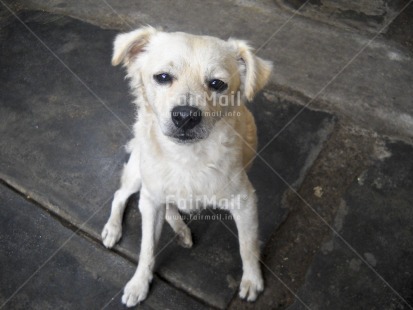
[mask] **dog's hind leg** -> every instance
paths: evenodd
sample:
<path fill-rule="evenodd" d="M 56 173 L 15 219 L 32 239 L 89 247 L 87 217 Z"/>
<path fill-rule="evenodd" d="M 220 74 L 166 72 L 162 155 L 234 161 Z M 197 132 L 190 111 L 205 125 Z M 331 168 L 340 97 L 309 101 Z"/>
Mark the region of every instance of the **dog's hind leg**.
<path fill-rule="evenodd" d="M 141 192 L 139 203 L 139 207 L 142 217 L 142 237 L 141 248 L 138 267 L 134 275 L 125 287 L 122 301 L 126 306 L 131 307 L 144 300 L 149 292 L 149 285 L 152 280 L 156 254 L 155 255 L 156 246 L 159 240 L 164 220 L 165 220 L 165 204 L 158 205 L 144 189 Z"/>
<path fill-rule="evenodd" d="M 181 217 L 176 206 L 173 204 L 168 204 L 166 207 L 166 220 L 172 228 L 177 235 L 177 240 L 178 244 L 185 248 L 189 248 L 193 246 L 192 238 L 190 230 Z"/>
<path fill-rule="evenodd" d="M 139 149 L 134 149 L 131 154 L 129 159 L 123 170 L 121 180 L 121 188 L 115 192 L 113 202 L 112 200 L 111 214 L 102 232 L 102 240 L 105 247 L 112 248 L 120 239 L 122 235 L 122 221 L 127 199 L 133 194 L 139 191 L 141 187 L 141 178 L 139 168 Z"/>

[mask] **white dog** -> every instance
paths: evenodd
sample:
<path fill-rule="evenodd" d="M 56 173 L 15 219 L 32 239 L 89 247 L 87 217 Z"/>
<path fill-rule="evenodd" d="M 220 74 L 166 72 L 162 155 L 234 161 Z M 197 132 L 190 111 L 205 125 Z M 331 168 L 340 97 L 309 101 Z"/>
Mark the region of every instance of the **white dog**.
<path fill-rule="evenodd" d="M 134 275 L 125 287 L 122 301 L 128 308 L 146 299 L 153 274 L 155 252 L 165 218 L 171 226 L 183 246 L 192 247 L 192 239 L 190 230 L 179 215 L 178 209 L 184 212 L 200 207 L 199 201 L 216 201 L 218 208 L 226 208 L 233 215 L 238 231 L 243 270 L 239 296 L 253 302 L 264 287 L 259 261 L 258 221 L 255 191 L 246 173 L 254 157 L 256 149 L 256 126 L 252 115 L 242 102 L 251 99 L 266 84 L 272 69 L 271 63 L 258 58 L 244 41 L 231 39 L 224 41 L 213 37 L 192 35 L 184 33 L 166 33 L 151 27 L 145 27 L 128 33 L 118 35 L 114 43 L 113 65 L 124 63 L 138 109 L 138 118 L 134 126 L 134 137 L 129 143 L 130 158 L 123 170 L 120 189 L 114 195 L 110 217 L 102 232 L 103 244 L 108 248 L 112 248 L 122 235 L 122 219 L 127 199 L 132 194 L 140 190 L 139 208 L 142 216 L 142 240 L 138 267 Z"/>

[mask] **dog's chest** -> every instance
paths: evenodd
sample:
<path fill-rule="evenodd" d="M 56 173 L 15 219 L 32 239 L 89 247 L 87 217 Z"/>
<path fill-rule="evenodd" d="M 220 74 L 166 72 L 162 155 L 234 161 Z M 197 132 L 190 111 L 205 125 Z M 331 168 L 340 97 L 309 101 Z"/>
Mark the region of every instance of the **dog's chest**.
<path fill-rule="evenodd" d="M 156 175 L 158 179 L 156 187 L 161 188 L 164 195 L 176 195 L 182 198 L 199 195 L 209 195 L 217 191 L 217 190 L 226 178 L 225 170 L 222 166 L 220 167 L 213 163 L 204 162 L 197 160 L 193 160 L 186 163 L 180 162 L 164 162 L 151 168 L 151 174 Z"/>
<path fill-rule="evenodd" d="M 230 179 L 233 174 L 233 165 L 227 156 L 228 154 L 224 152 L 223 156 L 213 156 L 210 154 L 187 154 L 182 158 L 164 158 L 158 161 L 151 160 L 151 165 L 142 165 L 142 173 L 143 181 L 152 194 L 157 196 L 160 200 L 176 204 L 181 209 L 195 208 L 207 205 L 214 204 L 223 197 L 227 197 L 231 187 L 231 181 Z"/>
<path fill-rule="evenodd" d="M 171 165 L 163 175 L 163 190 L 165 195 L 174 195 L 179 199 L 190 199 L 194 197 L 204 195 L 209 196 L 213 195 L 217 192 L 219 185 L 225 177 L 215 166 L 209 165 L 204 166 L 187 164 L 182 166 L 176 165 Z"/>

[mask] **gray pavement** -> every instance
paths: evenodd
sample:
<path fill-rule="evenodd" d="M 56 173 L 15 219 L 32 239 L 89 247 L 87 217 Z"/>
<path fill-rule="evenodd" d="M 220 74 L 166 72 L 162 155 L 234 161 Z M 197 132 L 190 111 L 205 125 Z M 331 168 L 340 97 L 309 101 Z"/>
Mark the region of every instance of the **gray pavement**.
<path fill-rule="evenodd" d="M 195 243 L 192 249 L 183 249 L 173 242 L 173 232 L 167 227 L 163 231 L 154 284 L 149 298 L 141 307 L 155 309 L 232 308 L 283 309 L 291 305 L 291 309 L 412 309 L 412 303 L 412 172 L 411 161 L 413 150 L 406 142 L 411 142 L 413 65 L 411 54 L 400 33 L 392 40 L 380 35 L 368 46 L 369 40 L 396 16 L 405 3 L 389 6 L 381 19 L 360 19 L 356 24 L 344 22 L 334 16 L 311 13 L 317 6 L 294 12 L 294 1 L 231 2 L 176 2 L 160 1 L 156 4 L 131 1 L 116 2 L 91 0 L 76 4 L 65 1 L 42 1 L 8 2 L 8 8 L 19 11 L 17 20 L 1 2 L 0 27 L 0 52 L 0 125 L 1 231 L 0 238 L 1 258 L 0 305 L 7 309 L 30 308 L 100 309 L 109 302 L 108 307 L 120 308 L 120 291 L 133 272 L 139 254 L 140 222 L 136 195 L 129 200 L 123 239 L 113 252 L 100 246 L 100 232 L 109 213 L 109 203 L 117 186 L 121 166 L 127 158 L 123 146 L 129 139 L 134 112 L 122 69 L 110 67 L 112 41 L 117 32 L 144 23 L 159 25 L 168 30 L 180 30 L 226 37 L 233 36 L 249 39 L 256 47 L 275 34 L 258 53 L 276 62 L 272 83 L 249 105 L 258 123 L 259 148 L 271 142 L 261 155 L 270 166 L 257 158 L 250 176 L 259 196 L 260 236 L 264 253 L 263 266 L 267 289 L 254 305 L 242 302 L 235 296 L 242 271 L 237 240 L 227 228 L 237 232 L 233 221 L 198 220 L 190 223 Z M 30 11 L 24 9 L 41 9 L 49 12 Z"/>
<path fill-rule="evenodd" d="M 134 264 L 116 254 L 105 250 L 100 246 L 66 228 L 60 221 L 3 184 L 0 188 L 1 203 L 0 222 L 0 245 L 2 253 L 0 268 L 1 275 L 0 284 L 0 305 L 7 309 L 100 309 L 104 307 L 108 309 L 123 309 L 119 300 L 120 290 L 133 273 L 135 268 Z M 144 309 L 208 309 L 206 306 L 155 277 L 152 287 L 152 293 L 145 303 Z"/>
<path fill-rule="evenodd" d="M 413 147 L 394 142 L 386 144 L 387 156 L 373 163 L 367 170 L 363 171 L 348 189 L 342 199 L 332 226 L 337 234 L 322 244 L 320 250 L 315 257 L 303 286 L 297 293 L 311 309 L 409 309 L 408 304 L 412 305 L 413 299 L 412 291 L 413 261 L 413 214 L 411 210 L 413 203 L 413 163 L 411 159 L 413 154 Z M 290 309 L 306 309 L 301 302 L 296 301 Z"/>

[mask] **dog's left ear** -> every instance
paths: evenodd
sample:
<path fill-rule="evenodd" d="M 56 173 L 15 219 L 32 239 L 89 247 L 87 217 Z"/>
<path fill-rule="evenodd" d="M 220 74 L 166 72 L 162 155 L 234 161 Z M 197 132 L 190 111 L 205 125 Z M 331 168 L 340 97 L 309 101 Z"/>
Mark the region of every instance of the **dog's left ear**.
<path fill-rule="evenodd" d="M 241 77 L 241 87 L 247 100 L 252 101 L 254 95 L 264 87 L 268 81 L 272 70 L 272 62 L 264 60 L 260 58 L 255 55 L 252 48 L 246 42 L 241 40 L 229 39 L 228 42 L 234 46 L 237 52 L 237 55 Z"/>
<path fill-rule="evenodd" d="M 133 31 L 128 33 L 119 34 L 116 38 L 114 44 L 114 50 L 112 60 L 113 67 L 122 63 L 127 66 L 131 61 L 135 57 L 144 50 L 144 46 L 148 44 L 152 36 L 156 34 L 158 30 L 150 26 L 146 26 Z"/>

